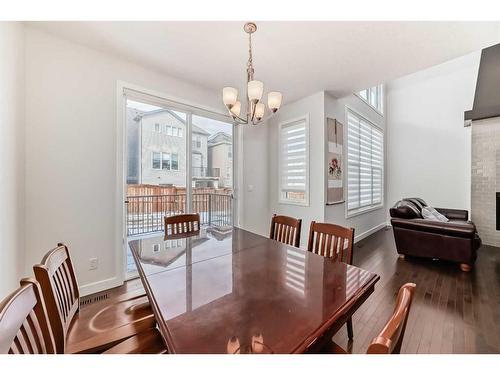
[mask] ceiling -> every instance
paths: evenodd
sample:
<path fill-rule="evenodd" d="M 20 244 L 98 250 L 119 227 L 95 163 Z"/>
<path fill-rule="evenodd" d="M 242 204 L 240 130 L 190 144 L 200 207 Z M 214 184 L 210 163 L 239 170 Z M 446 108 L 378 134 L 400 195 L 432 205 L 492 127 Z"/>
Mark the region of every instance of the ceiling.
<path fill-rule="evenodd" d="M 283 91 L 285 101 L 289 102 L 318 91 L 325 90 L 339 96 L 381 83 L 446 61 L 500 42 L 500 22 L 366 22 L 257 22 L 258 29 L 253 39 L 255 78 L 264 81 L 266 91 L 273 90 Z M 120 57 L 144 66 L 210 89 L 219 90 L 225 85 L 243 87 L 246 78 L 247 38 L 242 29 L 244 22 L 128 22 L 29 22 L 30 25 L 70 40 Z"/>

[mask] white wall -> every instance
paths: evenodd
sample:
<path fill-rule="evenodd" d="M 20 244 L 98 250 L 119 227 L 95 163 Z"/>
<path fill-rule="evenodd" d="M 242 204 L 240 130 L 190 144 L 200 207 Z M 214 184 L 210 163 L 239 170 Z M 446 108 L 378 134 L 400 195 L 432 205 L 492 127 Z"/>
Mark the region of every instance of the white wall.
<path fill-rule="evenodd" d="M 348 227 L 355 228 L 355 242 L 386 226 L 387 214 L 386 215 L 387 199 L 387 194 L 383 194 L 385 203 L 383 207 L 348 218 L 346 218 L 346 203 L 328 206 L 325 206 L 325 221 Z M 360 98 L 354 94 L 338 99 L 327 94 L 325 97 L 325 116 L 339 121 L 347 127 L 346 106 L 370 121 L 384 132 L 384 138 L 385 140 L 386 130 L 385 117 L 376 111 Z M 347 188 L 346 181 L 344 181 L 344 196 L 347 197 Z M 344 171 L 348 167 L 344 164 Z M 344 139 L 347 139 L 346 132 Z M 348 174 L 344 174 L 345 178 Z M 384 168 L 385 172 L 388 169 Z"/>
<path fill-rule="evenodd" d="M 421 197 L 430 205 L 437 207 L 462 208 L 470 210 L 471 180 L 471 128 L 464 128 L 464 111 L 472 108 L 480 57 L 480 51 L 468 55 L 390 82 L 387 86 L 387 127 L 388 131 L 387 148 L 387 169 L 388 193 L 386 201 L 389 207 L 402 197 Z"/>
<path fill-rule="evenodd" d="M 220 95 L 167 76 L 161 75 L 120 59 L 50 35 L 32 28 L 26 28 L 26 249 L 25 271 L 30 271 L 32 264 L 39 262 L 43 254 L 60 240 L 70 246 L 83 295 L 118 284 L 121 278 L 120 241 L 116 224 L 120 210 L 116 192 L 117 180 L 117 160 L 116 103 L 117 80 L 128 82 L 195 103 L 214 108 L 220 107 Z M 97 270 L 89 271 L 89 259 L 93 257 L 99 257 L 99 266 Z"/>
<path fill-rule="evenodd" d="M 270 213 L 282 214 L 302 219 L 302 227 L 301 246 L 306 246 L 310 222 L 314 220 L 320 222 L 324 220 L 325 188 L 324 173 L 325 151 L 325 92 L 319 92 L 292 103 L 284 105 L 270 121 L 268 127 L 269 149 L 269 201 Z M 309 156 L 309 206 L 303 206 L 279 203 L 279 178 L 278 174 L 279 154 L 279 124 L 309 114 L 309 141 L 310 145 Z M 270 221 L 269 214 L 265 222 L 269 228 Z"/>
<path fill-rule="evenodd" d="M 10 22 L 0 22 L 0 75 L 1 79 L 0 90 L 0 229 L 0 300 L 13 290 L 19 286 L 19 279 L 23 276 L 25 247 L 24 242 L 24 29 L 20 23 Z"/>

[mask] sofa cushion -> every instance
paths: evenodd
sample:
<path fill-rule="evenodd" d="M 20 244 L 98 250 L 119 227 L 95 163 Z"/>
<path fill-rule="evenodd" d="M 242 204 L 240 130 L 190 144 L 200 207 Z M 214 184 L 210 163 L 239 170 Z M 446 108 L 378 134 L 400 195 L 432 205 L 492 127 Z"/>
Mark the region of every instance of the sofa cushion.
<path fill-rule="evenodd" d="M 415 204 L 410 201 L 404 200 L 400 200 L 390 209 L 390 213 L 391 217 L 395 218 L 412 219 L 418 218 L 422 218 L 421 212 Z"/>
<path fill-rule="evenodd" d="M 408 201 L 412 203 L 417 207 L 419 211 L 421 211 L 423 207 L 427 206 L 427 204 L 423 199 L 414 197 L 412 198 L 403 198 L 403 200 Z"/>

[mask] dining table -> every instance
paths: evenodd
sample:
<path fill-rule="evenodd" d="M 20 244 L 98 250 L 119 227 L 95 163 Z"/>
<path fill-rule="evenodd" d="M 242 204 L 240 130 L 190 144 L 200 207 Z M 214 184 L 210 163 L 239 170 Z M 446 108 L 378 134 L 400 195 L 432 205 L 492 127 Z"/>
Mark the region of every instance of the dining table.
<path fill-rule="evenodd" d="M 298 248 L 290 246 L 234 226 L 212 227 L 203 228 L 197 233 L 180 238 L 170 238 L 161 233 L 130 239 L 129 246 L 140 277 L 156 319 L 158 329 L 169 353 L 207 353 L 216 354 L 229 353 L 299 353 L 314 352 L 320 343 L 340 329 L 373 292 L 379 276 L 375 273 Z"/>

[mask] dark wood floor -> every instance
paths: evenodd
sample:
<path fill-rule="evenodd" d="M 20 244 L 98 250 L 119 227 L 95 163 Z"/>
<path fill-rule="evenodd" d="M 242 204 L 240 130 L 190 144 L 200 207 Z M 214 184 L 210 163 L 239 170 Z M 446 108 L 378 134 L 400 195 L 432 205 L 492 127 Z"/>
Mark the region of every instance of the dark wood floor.
<path fill-rule="evenodd" d="M 353 317 L 354 341 L 349 346 L 346 329 L 341 329 L 334 337 L 334 341 L 345 349 L 350 348 L 353 353 L 364 353 L 370 342 L 381 330 L 392 312 L 399 287 L 406 282 L 416 282 L 417 287 L 402 347 L 402 353 L 500 353 L 500 248 L 484 246 L 479 250 L 476 265 L 470 273 L 463 273 L 456 264 L 439 261 L 419 259 L 400 259 L 396 252 L 392 228 L 378 232 L 356 244 L 354 251 L 354 264 L 360 267 L 378 273 L 382 279 L 377 283 L 375 291 Z"/>
<path fill-rule="evenodd" d="M 470 273 L 463 273 L 456 264 L 439 261 L 416 259 L 401 259 L 396 252 L 392 231 L 389 227 L 374 234 L 356 244 L 354 250 L 354 264 L 360 267 L 374 272 L 380 275 L 381 279 L 376 285 L 375 291 L 353 316 L 354 340 L 348 344 L 347 331 L 344 327 L 333 337 L 336 343 L 354 353 L 364 353 L 370 342 L 381 330 L 392 313 L 398 289 L 403 283 L 412 282 L 418 284 L 402 347 L 402 353 L 500 353 L 500 248 L 485 246 L 481 247 L 475 267 Z M 124 286 L 107 291 L 109 298 L 142 287 L 140 280 L 135 279 L 127 282 Z"/>

